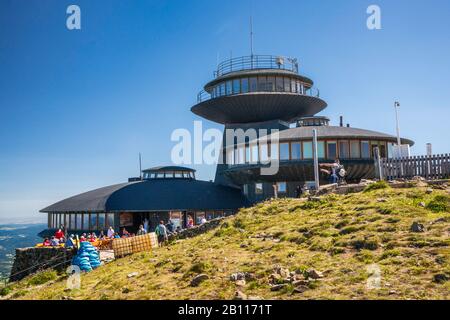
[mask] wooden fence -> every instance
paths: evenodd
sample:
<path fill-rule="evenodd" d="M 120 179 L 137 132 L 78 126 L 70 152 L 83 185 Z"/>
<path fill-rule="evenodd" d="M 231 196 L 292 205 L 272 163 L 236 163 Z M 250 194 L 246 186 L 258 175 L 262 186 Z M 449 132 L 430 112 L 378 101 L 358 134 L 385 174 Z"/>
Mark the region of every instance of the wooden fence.
<path fill-rule="evenodd" d="M 395 159 L 380 159 L 382 178 L 389 180 L 393 180 L 402 178 L 406 179 L 410 179 L 416 176 L 419 176 L 429 180 L 443 179 L 450 178 L 450 154 L 441 154 L 443 155 L 421 156 L 417 156 Z"/>

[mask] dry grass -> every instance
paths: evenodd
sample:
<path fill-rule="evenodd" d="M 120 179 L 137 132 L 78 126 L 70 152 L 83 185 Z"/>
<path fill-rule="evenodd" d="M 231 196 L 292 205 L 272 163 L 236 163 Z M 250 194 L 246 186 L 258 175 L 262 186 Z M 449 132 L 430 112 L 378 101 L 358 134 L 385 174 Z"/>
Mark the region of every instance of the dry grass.
<path fill-rule="evenodd" d="M 26 279 L 12 286 L 8 298 L 27 299 L 184 299 L 232 299 L 237 286 L 229 280 L 230 274 L 237 272 L 250 272 L 256 277 L 243 288 L 244 293 L 268 299 L 449 299 L 450 285 L 448 281 L 432 281 L 437 274 L 450 276 L 450 215 L 448 211 L 436 210 L 436 198 L 440 203 L 450 200 L 448 191 L 435 190 L 431 195 L 426 193 L 424 188 L 395 189 L 385 188 L 344 196 L 330 195 L 317 202 L 312 202 L 290 199 L 268 201 L 251 208 L 242 210 L 238 215 L 224 221 L 221 227 L 198 237 L 182 241 L 151 253 L 143 253 L 117 260 L 88 274 L 83 274 L 81 290 L 66 291 L 66 276 L 60 276 L 55 282 L 44 284 L 37 289 Z M 279 292 L 270 291 L 268 278 L 276 264 L 292 270 L 304 270 L 311 268 L 324 272 L 325 277 L 312 285 L 303 293 L 292 293 L 291 286 Z M 366 285 L 369 276 L 368 265 L 377 264 L 381 270 L 381 288 L 369 290 Z M 189 286 L 190 280 L 198 273 L 207 273 L 210 278 L 197 287 Z M 422 223 L 427 230 L 423 233 L 411 233 L 410 228 L 413 222 Z M 262 233 L 273 236 L 273 240 L 254 237 Z M 138 277 L 130 278 L 126 277 L 130 272 L 139 272 Z M 420 207 L 421 202 L 432 206 Z"/>

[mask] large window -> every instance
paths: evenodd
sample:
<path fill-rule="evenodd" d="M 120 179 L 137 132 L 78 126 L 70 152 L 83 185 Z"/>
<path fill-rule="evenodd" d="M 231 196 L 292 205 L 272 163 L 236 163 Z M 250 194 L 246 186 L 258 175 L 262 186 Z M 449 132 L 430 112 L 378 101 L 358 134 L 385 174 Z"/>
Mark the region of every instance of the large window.
<path fill-rule="evenodd" d="M 370 158 L 370 151 L 369 142 L 367 141 L 361 141 L 361 157 L 366 159 Z"/>
<path fill-rule="evenodd" d="M 237 164 L 243 164 L 245 163 L 245 159 L 244 148 L 243 146 L 239 147 L 238 146 L 238 151 L 237 156 L 238 154 L 238 159 Z"/>
<path fill-rule="evenodd" d="M 267 142 L 265 143 L 260 144 L 260 161 L 261 163 L 265 163 L 269 162 L 269 157 L 268 146 Z"/>
<path fill-rule="evenodd" d="M 284 91 L 284 82 L 282 77 L 277 77 L 276 80 L 276 90 L 277 92 L 281 92 Z"/>
<path fill-rule="evenodd" d="M 259 159 L 258 149 L 258 145 L 257 144 L 253 144 L 250 146 L 251 152 L 251 163 L 258 163 Z"/>
<path fill-rule="evenodd" d="M 99 230 L 103 230 L 106 229 L 105 218 L 105 214 L 100 213 L 98 216 L 98 226 Z"/>
<path fill-rule="evenodd" d="M 255 194 L 259 195 L 262 194 L 263 194 L 263 183 L 256 183 L 255 186 Z"/>
<path fill-rule="evenodd" d="M 328 141 L 327 144 L 327 158 L 330 159 L 335 159 L 337 156 L 337 145 L 336 141 Z"/>
<path fill-rule="evenodd" d="M 317 145 L 318 147 L 318 158 L 320 159 L 324 159 L 325 157 L 325 142 L 323 141 L 318 141 Z"/>
<path fill-rule="evenodd" d="M 304 141 L 303 144 L 303 158 L 306 159 L 312 159 L 313 157 L 313 151 L 312 142 L 308 141 Z"/>
<path fill-rule="evenodd" d="M 240 93 L 241 88 L 240 87 L 240 79 L 234 79 L 233 82 L 233 94 L 237 94 Z"/>
<path fill-rule="evenodd" d="M 266 77 L 258 77 L 258 91 L 262 92 L 265 91 L 266 91 L 267 81 Z"/>
<path fill-rule="evenodd" d="M 226 95 L 231 95 L 232 93 L 232 81 L 227 81 L 226 84 Z"/>
<path fill-rule="evenodd" d="M 98 226 L 97 228 L 97 213 L 91 213 L 90 217 L 90 221 L 91 229 L 96 230 L 97 230 Z"/>
<path fill-rule="evenodd" d="M 89 224 L 89 215 L 90 214 L 86 213 L 84 214 L 83 215 L 83 225 L 82 229 L 85 230 L 91 230 Z"/>
<path fill-rule="evenodd" d="M 226 151 L 227 156 L 226 159 L 226 164 L 230 165 L 234 165 L 235 163 L 235 155 L 234 148 L 230 148 L 226 149 Z"/>
<path fill-rule="evenodd" d="M 278 193 L 286 193 L 287 191 L 287 183 L 285 182 L 278 182 L 277 185 L 277 189 Z"/>
<path fill-rule="evenodd" d="M 249 83 L 247 78 L 243 78 L 242 80 L 241 78 L 241 89 L 242 93 L 248 93 L 249 91 Z"/>
<path fill-rule="evenodd" d="M 289 143 L 280 143 L 280 160 L 289 160 Z"/>
<path fill-rule="evenodd" d="M 355 159 L 360 158 L 360 145 L 359 141 L 350 141 L 350 158 Z"/>
<path fill-rule="evenodd" d="M 294 160 L 300 160 L 301 158 L 301 146 L 300 142 L 295 142 L 291 143 L 291 159 Z"/>
<path fill-rule="evenodd" d="M 255 77 L 253 77 L 249 79 L 250 83 L 250 92 L 257 92 L 258 90 L 258 85 L 257 78 Z"/>
<path fill-rule="evenodd" d="M 274 92 L 275 90 L 275 77 L 268 77 L 267 79 L 266 90 L 264 91 Z"/>
<path fill-rule="evenodd" d="M 349 158 L 349 145 L 348 141 L 339 141 L 339 157 L 343 159 L 345 159 Z"/>
<path fill-rule="evenodd" d="M 291 92 L 291 80 L 289 78 L 285 78 L 284 81 L 284 91 L 287 92 Z"/>
<path fill-rule="evenodd" d="M 113 213 L 109 213 L 108 212 L 106 221 L 107 223 L 107 227 L 114 227 L 114 215 Z"/>

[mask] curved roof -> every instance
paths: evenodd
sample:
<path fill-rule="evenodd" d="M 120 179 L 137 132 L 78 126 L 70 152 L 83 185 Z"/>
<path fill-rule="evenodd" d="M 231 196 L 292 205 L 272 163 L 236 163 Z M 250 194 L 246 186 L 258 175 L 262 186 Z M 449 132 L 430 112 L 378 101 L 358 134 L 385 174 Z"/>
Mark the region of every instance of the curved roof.
<path fill-rule="evenodd" d="M 273 92 L 252 92 L 214 98 L 200 103 L 192 107 L 191 110 L 195 114 L 212 121 L 224 124 L 259 122 L 274 120 L 290 121 L 297 118 L 307 116 L 312 116 L 326 108 L 326 102 L 317 97 L 292 93 Z"/>
<path fill-rule="evenodd" d="M 41 210 L 41 212 L 51 213 L 78 212 L 115 212 L 126 211 L 131 212 L 136 211 L 140 212 L 155 211 L 182 210 L 226 210 L 237 209 L 246 206 L 247 202 L 239 189 L 217 185 L 211 182 L 193 180 L 191 179 L 182 180 L 170 179 L 155 179 L 149 180 L 115 185 L 102 188 L 91 191 L 66 199 Z"/>
<path fill-rule="evenodd" d="M 183 171 L 196 172 L 196 170 L 191 168 L 179 166 L 157 166 L 159 167 L 154 167 L 143 170 L 143 172 L 157 172 L 176 171 Z"/>
<path fill-rule="evenodd" d="M 380 139 L 396 141 L 396 136 L 391 135 L 374 131 L 356 128 L 349 127 L 331 126 L 306 126 L 304 127 L 299 127 L 283 130 L 279 132 L 279 138 L 281 141 L 284 140 L 305 139 L 312 138 L 313 133 L 313 129 L 317 129 L 318 138 L 334 138 L 373 139 Z M 402 142 L 410 145 L 414 145 L 413 141 L 408 139 L 402 138 Z"/>

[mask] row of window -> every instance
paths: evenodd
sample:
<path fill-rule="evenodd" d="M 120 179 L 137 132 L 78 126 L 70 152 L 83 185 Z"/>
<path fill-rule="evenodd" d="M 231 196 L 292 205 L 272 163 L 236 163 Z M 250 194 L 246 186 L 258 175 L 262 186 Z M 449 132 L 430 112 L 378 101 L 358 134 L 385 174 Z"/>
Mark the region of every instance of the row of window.
<path fill-rule="evenodd" d="M 166 172 L 161 172 L 157 173 L 153 172 L 144 172 L 143 177 L 145 179 L 162 179 L 167 178 L 165 179 L 174 178 L 195 179 L 195 173 L 190 171 L 170 171 Z"/>
<path fill-rule="evenodd" d="M 252 185 L 246 184 L 243 186 L 243 190 L 244 194 L 248 196 L 250 191 L 250 187 L 254 187 L 254 190 L 251 191 L 253 191 L 255 195 L 260 195 L 264 194 L 263 183 L 256 183 Z M 273 186 L 276 186 L 277 192 L 279 194 L 283 194 L 287 193 L 287 182 L 278 182 Z"/>
<path fill-rule="evenodd" d="M 268 163 L 271 159 L 275 160 L 278 159 L 282 161 L 293 160 L 308 160 L 313 159 L 313 141 L 294 141 L 285 143 L 273 144 L 254 144 L 232 148 L 228 148 L 226 152 L 226 164 L 231 165 L 247 164 Z M 382 141 L 346 140 L 328 140 L 326 141 L 318 141 L 318 155 L 319 159 L 327 159 L 332 160 L 336 158 L 347 159 L 369 159 L 374 157 L 374 150 L 377 146 L 380 151 L 380 156 L 384 158 L 388 156 L 387 149 L 391 149 L 393 144 Z"/>
<path fill-rule="evenodd" d="M 309 87 L 308 85 L 296 79 L 288 77 L 262 76 L 257 76 L 259 77 L 240 78 L 220 83 L 214 87 L 211 93 L 212 98 L 236 94 L 254 92 L 286 92 L 304 94 Z"/>
<path fill-rule="evenodd" d="M 105 230 L 109 228 L 109 226 L 114 226 L 114 214 L 110 213 L 105 214 L 103 213 L 89 213 L 69 214 L 49 214 L 49 222 L 48 224 L 49 228 L 66 228 L 69 230 L 77 230 L 90 231 Z"/>

